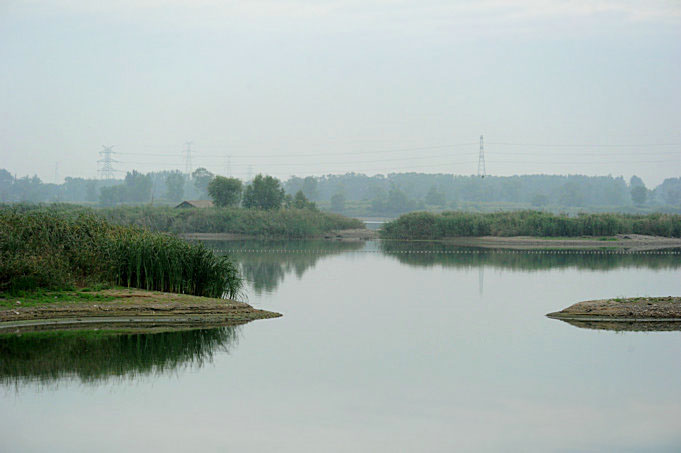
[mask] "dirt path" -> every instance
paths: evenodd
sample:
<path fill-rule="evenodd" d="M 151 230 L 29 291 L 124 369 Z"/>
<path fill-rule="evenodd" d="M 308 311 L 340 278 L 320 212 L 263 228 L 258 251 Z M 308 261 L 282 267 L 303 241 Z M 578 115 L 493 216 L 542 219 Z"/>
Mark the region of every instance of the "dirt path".
<path fill-rule="evenodd" d="M 594 249 L 611 248 L 635 251 L 658 250 L 672 248 L 681 248 L 681 239 L 662 237 L 629 234 L 607 237 L 546 238 L 541 238 L 524 236 L 508 237 L 485 236 L 481 237 L 459 237 L 443 239 L 443 242 L 455 245 L 491 248 L 524 249 L 544 249 L 548 248 L 565 249 Z"/>

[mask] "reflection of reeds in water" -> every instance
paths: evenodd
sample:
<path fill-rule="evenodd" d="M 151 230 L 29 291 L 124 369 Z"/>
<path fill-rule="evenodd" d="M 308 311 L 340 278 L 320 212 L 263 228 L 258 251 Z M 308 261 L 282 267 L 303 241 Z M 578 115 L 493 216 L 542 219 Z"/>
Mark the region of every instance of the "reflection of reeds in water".
<path fill-rule="evenodd" d="M 382 252 L 397 259 L 404 264 L 422 267 L 436 266 L 468 268 L 483 266 L 530 271 L 557 268 L 573 268 L 591 270 L 604 270 L 629 267 L 656 269 L 677 269 L 681 267 L 681 258 L 678 254 L 600 253 L 574 251 L 536 250 L 527 251 L 487 249 L 455 246 L 434 242 L 417 242 L 381 241 L 380 246 Z"/>
<path fill-rule="evenodd" d="M 349 251 L 355 251 L 364 248 L 364 242 L 351 242 L 311 240 L 301 241 L 262 241 L 246 240 L 244 241 L 221 241 L 205 242 L 208 247 L 216 249 L 217 254 L 222 250 L 229 250 L 231 258 L 240 264 L 242 277 L 248 282 L 257 294 L 274 291 L 283 282 L 287 275 L 293 273 L 300 279 L 306 271 L 314 267 L 320 259 L 328 256 L 340 254 Z"/>
<path fill-rule="evenodd" d="M 228 352 L 238 339 L 238 330 L 234 327 L 218 327 L 220 328 L 173 331 L 149 334 L 139 333 L 113 333 L 109 331 L 66 331 L 0 335 L 0 385 L 17 385 L 33 383 L 48 384 L 75 377 L 84 383 L 97 383 L 117 379 L 134 379 L 142 376 L 167 374 L 189 367 L 199 367 L 211 362 L 216 352 Z"/>

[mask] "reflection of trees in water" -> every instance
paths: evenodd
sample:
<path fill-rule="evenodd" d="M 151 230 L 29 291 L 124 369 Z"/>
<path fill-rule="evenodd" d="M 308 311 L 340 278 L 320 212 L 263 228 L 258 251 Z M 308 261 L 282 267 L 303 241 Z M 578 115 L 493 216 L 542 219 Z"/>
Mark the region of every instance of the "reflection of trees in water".
<path fill-rule="evenodd" d="M 251 285 L 256 294 L 274 291 L 284 280 L 289 274 L 294 273 L 300 279 L 308 269 L 313 268 L 320 259 L 327 256 L 360 249 L 364 247 L 364 243 L 358 242 L 294 240 L 290 241 L 267 241 L 246 240 L 240 241 L 207 242 L 206 245 L 217 250 L 231 251 L 228 254 L 240 263 L 242 274 Z"/>
<path fill-rule="evenodd" d="M 228 352 L 237 340 L 238 332 L 235 327 L 218 327 L 218 328 L 147 333 L 118 333 L 104 330 L 58 331 L 0 335 L 0 385 L 15 385 L 33 383 L 50 384 L 66 378 L 76 377 L 85 383 L 105 382 L 114 379 L 135 378 L 151 375 L 161 375 L 194 366 L 199 367 L 211 362 L 215 352 Z"/>
<path fill-rule="evenodd" d="M 676 269 L 681 267 L 681 256 L 677 254 L 668 254 L 592 253 L 575 251 L 561 252 L 548 250 L 536 251 L 495 250 L 469 247 L 460 247 L 434 242 L 416 242 L 382 241 L 380 247 L 384 254 L 397 258 L 401 263 L 423 267 L 433 266 L 458 267 L 466 268 L 483 266 L 523 270 L 537 270 L 572 267 L 577 269 L 602 270 L 629 267 L 656 269 Z M 405 252 L 423 251 L 428 253 L 406 253 Z M 464 253 L 451 253 L 458 251 Z"/>

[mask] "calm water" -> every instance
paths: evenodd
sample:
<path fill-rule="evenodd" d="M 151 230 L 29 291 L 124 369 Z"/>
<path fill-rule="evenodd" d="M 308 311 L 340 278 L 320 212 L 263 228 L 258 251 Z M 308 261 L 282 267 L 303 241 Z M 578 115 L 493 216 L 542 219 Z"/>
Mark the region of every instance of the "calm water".
<path fill-rule="evenodd" d="M 258 321 L 237 328 L 119 337 L 58 335 L 10 337 L 0 341 L 0 451 L 369 451 L 681 451 L 681 332 L 619 332 L 582 329 L 543 316 L 580 300 L 616 296 L 681 294 L 681 256 L 478 252 L 425 243 L 349 244 L 301 241 L 281 243 L 213 243 L 216 248 L 234 251 L 249 282 L 249 303 L 285 314 L 283 318 Z"/>

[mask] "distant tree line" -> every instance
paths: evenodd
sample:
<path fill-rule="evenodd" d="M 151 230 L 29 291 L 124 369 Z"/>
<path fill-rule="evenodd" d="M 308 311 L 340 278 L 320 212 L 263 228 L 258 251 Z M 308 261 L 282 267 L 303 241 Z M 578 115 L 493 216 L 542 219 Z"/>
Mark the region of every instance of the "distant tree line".
<path fill-rule="evenodd" d="M 293 207 L 316 209 L 318 203 L 335 212 L 344 213 L 350 203 L 362 203 L 371 214 L 391 216 L 418 210 L 436 210 L 457 209 L 471 203 L 513 203 L 526 208 L 559 210 L 564 207 L 587 208 L 606 208 L 611 210 L 662 209 L 670 211 L 681 211 L 681 178 L 669 178 L 653 189 L 647 189 L 640 177 L 634 176 L 627 182 L 622 177 L 570 175 L 528 175 L 505 177 L 488 176 L 484 178 L 446 174 L 405 173 L 369 176 L 356 173 L 301 178 L 294 176 L 283 182 L 267 175 L 259 175 L 249 182 L 215 175 L 203 167 L 188 175 L 175 171 L 152 172 L 145 174 L 135 171 L 127 173 L 122 179 L 106 180 L 67 177 L 62 184 L 43 183 L 37 176 L 16 177 L 6 170 L 0 168 L 0 202 L 70 202 L 96 204 L 107 206 L 150 203 L 171 204 L 187 199 L 212 199 L 218 206 L 241 206 L 262 209 Z"/>

